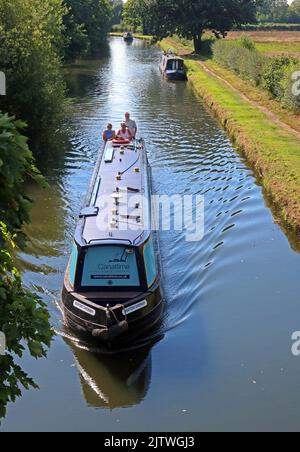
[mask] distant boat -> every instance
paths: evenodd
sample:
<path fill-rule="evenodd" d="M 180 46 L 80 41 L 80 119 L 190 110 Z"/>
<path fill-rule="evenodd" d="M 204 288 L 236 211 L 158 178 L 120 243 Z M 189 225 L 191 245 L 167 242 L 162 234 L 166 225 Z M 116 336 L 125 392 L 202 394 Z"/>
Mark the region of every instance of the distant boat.
<path fill-rule="evenodd" d="M 134 40 L 134 36 L 133 36 L 132 32 L 126 32 L 125 34 L 124 32 L 123 38 L 125 42 L 132 42 Z"/>
<path fill-rule="evenodd" d="M 89 335 L 106 344 L 121 344 L 145 333 L 160 321 L 164 307 L 164 303 L 161 291 L 161 278 L 158 239 L 152 230 L 151 181 L 151 168 L 148 162 L 144 140 L 131 142 L 125 140 L 106 143 L 100 153 L 84 206 L 81 212 L 73 244 L 73 250 L 66 273 L 62 299 L 66 323 L 75 330 Z"/>
<path fill-rule="evenodd" d="M 163 74 L 168 80 L 172 81 L 183 80 L 187 80 L 187 73 L 183 58 L 179 57 L 170 51 L 163 54 L 160 65 L 160 69 Z"/>

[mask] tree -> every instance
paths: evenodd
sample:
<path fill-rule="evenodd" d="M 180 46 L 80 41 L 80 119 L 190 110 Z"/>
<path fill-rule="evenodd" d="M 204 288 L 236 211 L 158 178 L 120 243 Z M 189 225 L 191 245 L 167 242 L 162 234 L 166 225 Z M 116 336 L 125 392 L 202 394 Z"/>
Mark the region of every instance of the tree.
<path fill-rule="evenodd" d="M 23 248 L 25 243 L 25 237 L 22 231 L 22 226 L 29 221 L 29 212 L 31 205 L 31 201 L 24 192 L 25 184 L 29 179 L 41 183 L 43 179 L 35 167 L 32 155 L 27 144 L 27 139 L 20 133 L 26 124 L 0 113 L 0 264 L 0 330 L 6 334 L 6 352 L 4 356 L 0 356 L 0 418 L 5 416 L 7 404 L 21 395 L 21 388 L 37 387 L 31 378 L 16 364 L 14 356 L 22 357 L 26 348 L 34 358 L 46 357 L 46 348 L 50 345 L 53 333 L 50 327 L 48 310 L 44 304 L 33 294 L 23 287 L 20 275 L 14 265 L 13 258 L 13 251 L 17 244 Z"/>
<path fill-rule="evenodd" d="M 290 5 L 289 10 L 289 22 L 294 23 L 300 23 L 300 0 L 294 0 L 292 4 Z"/>
<path fill-rule="evenodd" d="M 111 28 L 112 10 L 112 3 L 108 0 L 65 0 L 65 2 L 71 11 L 77 24 L 83 27 L 88 37 L 90 50 L 93 52 L 99 50 L 99 47 L 105 42 L 107 35 Z"/>
<path fill-rule="evenodd" d="M 260 22 L 269 22 L 274 23 L 287 21 L 289 9 L 289 5 L 287 0 L 262 0 L 258 3 L 257 18 Z"/>
<path fill-rule="evenodd" d="M 111 23 L 112 25 L 116 25 L 120 24 L 122 20 L 122 16 L 124 8 L 124 5 L 122 0 L 112 0 L 112 18 Z"/>
<path fill-rule="evenodd" d="M 200 51 L 202 46 L 202 35 L 206 29 L 212 30 L 217 36 L 223 35 L 235 26 L 255 21 L 256 17 L 256 0 L 147 0 L 129 0 L 125 7 L 127 18 L 132 17 L 132 20 L 139 20 L 147 29 L 148 33 L 153 34 L 159 38 L 163 38 L 176 33 L 185 38 L 189 39 L 193 39 L 196 53 Z"/>
<path fill-rule="evenodd" d="M 55 128 L 61 115 L 65 89 L 62 75 L 60 71 L 61 62 L 60 55 L 64 44 L 63 31 L 63 17 L 66 12 L 61 0 L 8 0 L 0 0 L 0 68 L 6 74 L 7 84 L 7 95 L 1 99 L 2 110 L 27 121 L 28 125 L 28 134 L 32 143 L 38 137 L 44 137 Z"/>
<path fill-rule="evenodd" d="M 74 16 L 72 9 L 68 6 L 68 12 L 64 16 L 63 20 L 64 26 L 64 30 L 65 44 L 63 50 L 63 57 L 65 61 L 69 63 L 74 61 L 78 58 L 86 54 L 89 48 L 89 39 L 84 25 L 77 22 Z"/>

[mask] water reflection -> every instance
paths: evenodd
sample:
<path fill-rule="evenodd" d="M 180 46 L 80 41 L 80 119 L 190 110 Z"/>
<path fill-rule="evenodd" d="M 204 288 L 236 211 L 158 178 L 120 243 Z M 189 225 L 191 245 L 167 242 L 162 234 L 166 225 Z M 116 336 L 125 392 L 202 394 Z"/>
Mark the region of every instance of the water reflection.
<path fill-rule="evenodd" d="M 75 339 L 65 337 L 66 344 L 72 349 L 82 388 L 82 392 L 86 403 L 90 406 L 98 408 L 107 408 L 111 409 L 127 407 L 140 404 L 146 396 L 151 382 L 151 353 L 152 345 L 139 348 L 135 348 L 129 351 L 117 354 L 109 355 L 100 354 L 96 346 L 93 348 L 82 344 Z"/>

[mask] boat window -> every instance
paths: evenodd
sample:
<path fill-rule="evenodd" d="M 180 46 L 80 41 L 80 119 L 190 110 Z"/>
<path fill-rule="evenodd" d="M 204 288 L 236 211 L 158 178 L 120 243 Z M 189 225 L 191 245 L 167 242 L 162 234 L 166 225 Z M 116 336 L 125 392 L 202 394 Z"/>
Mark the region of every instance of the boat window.
<path fill-rule="evenodd" d="M 136 257 L 135 250 L 133 249 L 120 246 L 102 246 L 100 247 L 91 247 L 87 249 L 84 260 L 82 279 L 82 287 L 140 287 L 140 282 Z"/>
<path fill-rule="evenodd" d="M 154 248 L 152 236 L 149 241 L 147 243 L 144 248 L 144 258 L 146 270 L 147 279 L 148 287 L 151 287 L 155 281 L 157 274 L 156 262 Z"/>
<path fill-rule="evenodd" d="M 74 286 L 75 282 L 75 278 L 77 265 L 78 255 L 78 249 L 76 244 L 74 242 L 73 246 L 72 255 L 71 253 L 70 270 L 70 281 L 73 286 Z"/>
<path fill-rule="evenodd" d="M 169 70 L 173 70 L 173 66 L 174 60 L 168 60 L 167 64 L 167 68 L 165 69 Z"/>

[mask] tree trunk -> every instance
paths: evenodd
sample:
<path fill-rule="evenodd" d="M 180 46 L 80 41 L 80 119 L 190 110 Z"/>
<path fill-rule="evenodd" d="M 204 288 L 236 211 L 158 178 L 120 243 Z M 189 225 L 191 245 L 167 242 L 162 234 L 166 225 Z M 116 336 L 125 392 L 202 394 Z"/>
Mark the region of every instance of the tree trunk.
<path fill-rule="evenodd" d="M 202 47 L 202 34 L 203 34 L 202 32 L 194 36 L 193 39 L 194 43 L 194 47 L 195 53 L 201 53 Z"/>

